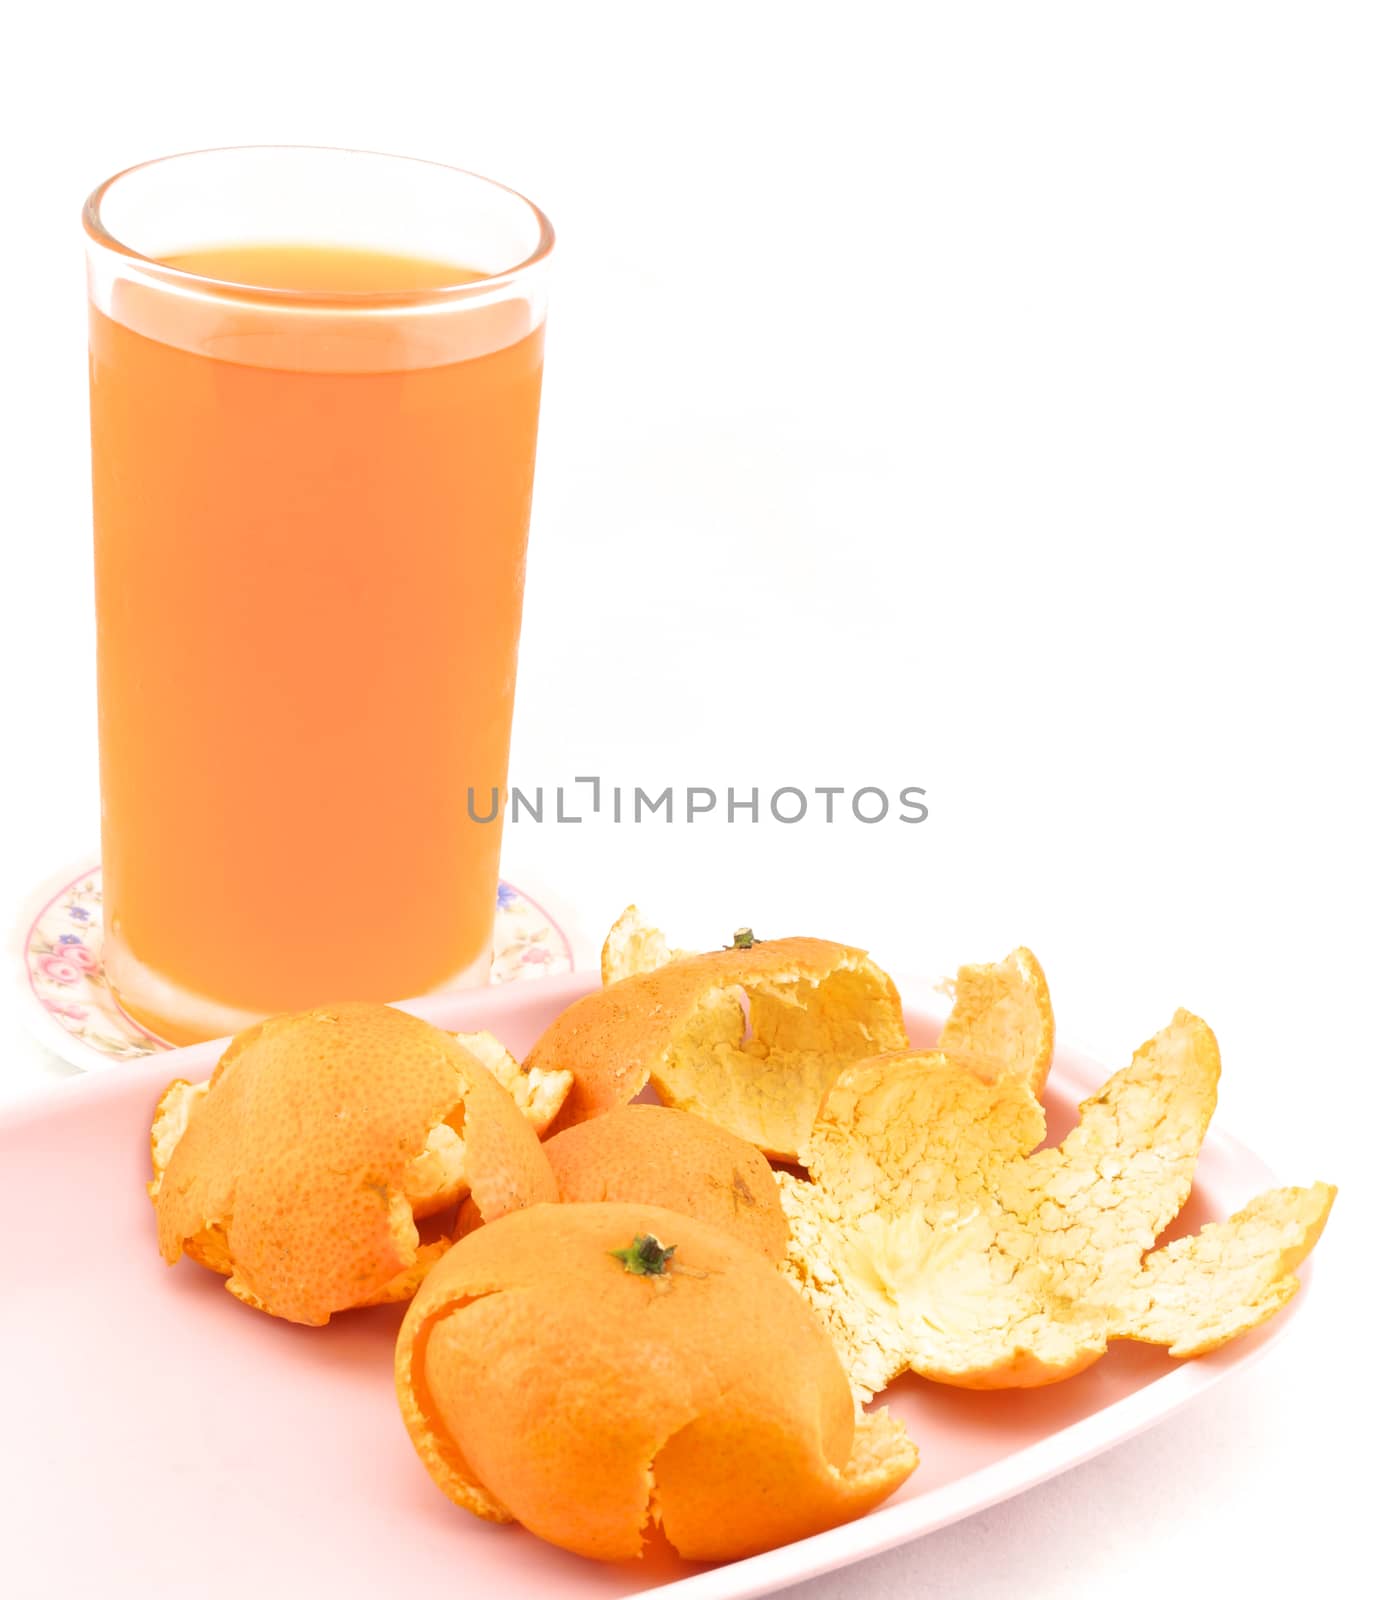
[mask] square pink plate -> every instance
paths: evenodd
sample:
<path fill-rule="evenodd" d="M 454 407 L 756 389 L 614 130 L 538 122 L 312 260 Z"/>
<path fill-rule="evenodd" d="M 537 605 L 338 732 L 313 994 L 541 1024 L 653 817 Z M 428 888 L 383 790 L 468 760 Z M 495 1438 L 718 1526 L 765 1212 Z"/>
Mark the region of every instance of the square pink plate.
<path fill-rule="evenodd" d="M 516 1527 L 494 1528 L 451 1506 L 435 1489 L 415 1457 L 396 1410 L 390 1367 L 399 1307 L 341 1315 L 326 1329 L 304 1329 L 249 1312 L 224 1292 L 219 1279 L 186 1261 L 172 1270 L 159 1260 L 145 1187 L 151 1109 L 171 1077 L 205 1078 L 221 1051 L 215 1044 L 189 1048 L 68 1085 L 0 1116 L 0 1520 L 0 1592 L 15 1597 L 107 1595 L 234 1597 L 329 1592 L 339 1599 L 447 1593 L 596 1600 L 654 1590 L 689 1600 L 753 1596 L 868 1556 L 967 1516 L 1064 1470 L 1145 1429 L 1256 1356 L 1285 1331 L 1303 1296 L 1266 1329 L 1201 1360 L 1178 1364 L 1151 1348 L 1122 1344 L 1082 1376 L 1043 1390 L 976 1394 L 902 1378 L 887 1396 L 921 1448 L 921 1467 L 892 1501 L 862 1520 L 752 1559 L 713 1568 L 683 1564 L 671 1557 L 618 1566 L 593 1565 L 549 1547 Z M 579 975 L 439 997 L 411 1008 L 449 1027 L 494 1030 L 518 1055 L 594 979 Z M 1219 1130 L 1208 1135 L 1181 1231 L 1233 1211 L 1275 1180 L 1258 1159 Z M 1061 1046 L 1047 1092 L 1053 1135 L 1070 1127 L 1077 1104 L 1111 1069 Z M 913 1041 L 927 1045 L 938 1031 L 938 998 L 921 989 L 907 998 Z"/>

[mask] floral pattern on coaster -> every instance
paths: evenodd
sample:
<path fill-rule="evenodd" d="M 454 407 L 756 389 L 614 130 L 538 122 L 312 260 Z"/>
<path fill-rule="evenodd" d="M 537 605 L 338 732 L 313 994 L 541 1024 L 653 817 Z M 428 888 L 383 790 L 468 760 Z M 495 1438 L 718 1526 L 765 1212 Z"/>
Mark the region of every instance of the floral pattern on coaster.
<path fill-rule="evenodd" d="M 103 929 L 101 868 L 96 866 L 72 878 L 39 909 L 27 934 L 24 954 L 29 985 L 37 1002 L 74 1044 L 109 1061 L 141 1057 L 173 1047 L 144 1028 L 123 1010 L 106 980 L 102 962 Z M 522 890 L 502 880 L 498 886 L 491 982 L 502 983 L 572 971 L 575 965 L 571 941 L 548 911 Z M 76 1051 L 67 1058 L 80 1065 Z"/>

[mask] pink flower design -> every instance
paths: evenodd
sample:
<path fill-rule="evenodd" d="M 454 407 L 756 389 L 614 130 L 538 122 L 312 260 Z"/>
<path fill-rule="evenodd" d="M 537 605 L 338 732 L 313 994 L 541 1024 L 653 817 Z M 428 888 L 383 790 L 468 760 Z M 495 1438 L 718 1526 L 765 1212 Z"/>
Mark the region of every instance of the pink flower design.
<path fill-rule="evenodd" d="M 540 946 L 533 946 L 527 948 L 521 958 L 522 962 L 528 964 L 547 963 L 549 959 L 548 952 Z"/>
<path fill-rule="evenodd" d="M 56 1016 L 68 1018 L 75 1021 L 84 1021 L 88 1015 L 86 1007 L 70 1002 L 48 1000 L 43 1003 L 49 1011 Z"/>
<path fill-rule="evenodd" d="M 95 972 L 100 964 L 95 955 L 84 945 L 79 943 L 63 946 L 59 956 L 87 973 Z"/>
<path fill-rule="evenodd" d="M 80 982 L 84 976 L 83 969 L 64 955 L 50 954 L 40 958 L 37 963 L 38 970 L 52 982 L 68 985 Z"/>

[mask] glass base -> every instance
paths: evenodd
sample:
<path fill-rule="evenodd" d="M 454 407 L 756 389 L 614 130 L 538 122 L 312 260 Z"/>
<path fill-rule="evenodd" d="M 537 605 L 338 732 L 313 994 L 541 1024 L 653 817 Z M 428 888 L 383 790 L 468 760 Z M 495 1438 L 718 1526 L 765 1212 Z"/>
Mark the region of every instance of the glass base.
<path fill-rule="evenodd" d="M 235 1034 L 265 1019 L 269 1012 L 232 1006 L 179 985 L 136 959 L 114 934 L 107 933 L 104 951 L 104 965 L 108 983 L 119 1004 L 138 1025 L 166 1043 L 180 1046 Z M 428 992 L 437 993 L 486 985 L 490 979 L 493 952 L 486 948 L 476 959 Z"/>

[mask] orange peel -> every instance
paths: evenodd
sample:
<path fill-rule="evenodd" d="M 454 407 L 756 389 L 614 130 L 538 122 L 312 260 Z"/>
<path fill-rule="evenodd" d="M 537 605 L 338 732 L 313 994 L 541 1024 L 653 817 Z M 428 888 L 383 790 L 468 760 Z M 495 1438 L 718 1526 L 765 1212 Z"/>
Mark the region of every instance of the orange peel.
<path fill-rule="evenodd" d="M 685 959 L 698 952 L 670 948 L 663 932 L 645 923 L 637 907 L 632 903 L 626 907 L 607 934 L 601 954 L 601 975 L 603 984 L 608 985 L 639 974 L 656 970 L 672 961 Z"/>
<path fill-rule="evenodd" d="M 623 1106 L 552 1136 L 543 1146 L 557 1179 L 562 1202 L 626 1201 L 660 1205 L 723 1229 L 776 1262 L 783 1257 L 789 1235 L 772 1167 L 756 1147 L 703 1118 L 668 1107 L 640 1104 Z"/>
<path fill-rule="evenodd" d="M 861 950 L 815 938 L 789 938 L 671 959 L 618 980 L 570 1005 L 547 1029 L 526 1059 L 527 1070 L 569 1070 L 574 1086 L 553 1126 L 556 1132 L 629 1102 L 650 1082 L 662 1102 L 713 1121 L 773 1157 L 799 1160 L 825 1091 L 845 1065 L 907 1044 L 899 997 L 891 979 Z"/>
<path fill-rule="evenodd" d="M 961 967 L 953 984 L 953 1006 L 939 1036 L 938 1048 L 988 1065 L 990 1069 L 1021 1077 L 1039 1098 L 1051 1067 L 1055 1037 L 1054 1016 L 1047 981 L 1038 959 L 1025 947 L 1017 948 L 1002 962 Z"/>
<path fill-rule="evenodd" d="M 762 1255 L 716 1228 L 659 1206 L 610 1202 L 535 1206 L 467 1235 L 429 1273 L 407 1313 L 396 1346 L 396 1384 L 402 1416 L 423 1463 L 448 1498 L 489 1521 L 518 1520 L 538 1536 L 583 1556 L 611 1561 L 639 1557 L 657 1525 L 680 1555 L 699 1560 L 738 1559 L 860 1516 L 888 1496 L 915 1468 L 917 1453 L 900 1424 L 884 1410 L 859 1416 L 832 1344 L 806 1305 Z"/>
<path fill-rule="evenodd" d="M 292 1321 L 319 1326 L 341 1309 L 408 1298 L 449 1241 L 421 1246 L 417 1222 L 469 1194 L 486 1221 L 558 1193 L 537 1137 L 510 1094 L 455 1037 L 391 1007 L 352 1002 L 270 1019 L 233 1038 L 207 1084 L 171 1083 L 156 1108 L 151 1137 L 154 1177 L 148 1188 L 156 1210 L 160 1251 L 172 1265 L 184 1254 L 226 1277 L 229 1291 L 250 1306 Z"/>
<path fill-rule="evenodd" d="M 495 1036 L 485 1031 L 455 1033 L 456 1040 L 496 1078 L 512 1097 L 537 1135 L 543 1138 L 555 1120 L 572 1086 L 572 1074 L 564 1070 L 525 1069 Z"/>
<path fill-rule="evenodd" d="M 977 1389 L 1046 1384 L 1082 1371 L 1116 1338 L 1144 1339 L 1184 1356 L 1208 1350 L 1265 1320 L 1296 1292 L 1296 1268 L 1315 1243 L 1335 1195 L 1331 1186 L 1272 1191 L 1229 1220 L 1155 1251 L 1152 1245 L 1189 1196 L 1199 1149 L 1215 1105 L 1220 1065 L 1215 1035 L 1200 1018 L 1182 1011 L 1079 1109 L 1078 1123 L 1059 1147 L 1037 1149 L 1046 1131 L 1042 1109 L 1024 1078 L 1003 1073 L 990 1081 L 945 1052 L 911 1052 L 863 1061 L 844 1071 L 827 1096 L 806 1154 L 809 1181 L 777 1175 L 792 1236 L 783 1269 L 822 1317 L 861 1400 L 908 1368 L 937 1381 Z"/>

